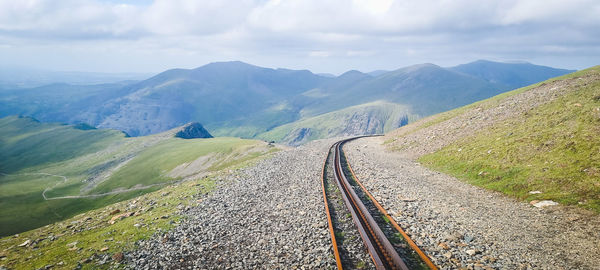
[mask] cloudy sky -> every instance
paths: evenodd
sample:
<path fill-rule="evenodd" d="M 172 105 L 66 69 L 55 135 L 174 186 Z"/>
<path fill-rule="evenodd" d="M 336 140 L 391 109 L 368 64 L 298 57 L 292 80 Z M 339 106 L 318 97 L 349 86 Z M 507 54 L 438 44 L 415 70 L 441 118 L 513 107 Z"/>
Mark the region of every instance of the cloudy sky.
<path fill-rule="evenodd" d="M 341 0 L 0 0 L 0 65 L 30 67 L 53 70 L 97 71 L 106 72 L 158 72 L 173 67 L 192 68 L 216 61 L 239 60 L 262 66 L 307 69 L 317 72 L 339 73 L 351 69 L 369 71 L 379 69 L 394 69 L 408 65 L 427 62 L 447 66 L 483 59 L 502 61 L 524 61 L 557 67 L 580 69 L 600 64 L 600 1 L 594 0 Z"/>

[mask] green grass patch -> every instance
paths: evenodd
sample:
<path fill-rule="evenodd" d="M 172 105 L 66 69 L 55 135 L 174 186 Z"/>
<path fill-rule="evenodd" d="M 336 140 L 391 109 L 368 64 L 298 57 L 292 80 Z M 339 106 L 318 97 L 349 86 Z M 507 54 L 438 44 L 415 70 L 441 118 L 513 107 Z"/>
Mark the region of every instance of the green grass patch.
<path fill-rule="evenodd" d="M 183 163 L 191 162 L 200 157 L 210 154 L 228 154 L 241 147 L 256 144 L 256 141 L 245 140 L 236 138 L 232 138 L 218 137 L 220 138 L 202 139 L 171 139 L 163 141 L 143 151 L 123 167 L 116 172 L 106 181 L 97 186 L 92 193 L 99 193 L 108 192 L 118 188 L 128 188 L 138 185 L 147 185 L 174 181 L 165 175 L 179 165 Z"/>
<path fill-rule="evenodd" d="M 0 172 L 5 173 L 11 173 L 26 168 L 68 160 L 86 154 L 96 152 L 117 141 L 124 139 L 124 134 L 118 131 L 112 130 L 81 130 L 68 125 L 40 123 L 34 119 L 26 117 L 17 117 L 13 116 L 0 119 Z"/>
<path fill-rule="evenodd" d="M 117 262 L 109 258 L 106 264 L 98 265 L 98 258 L 102 256 L 111 256 L 116 253 L 134 249 L 136 241 L 148 238 L 156 233 L 162 234 L 181 221 L 182 217 L 176 214 L 178 208 L 195 205 L 199 195 L 208 193 L 215 188 L 215 181 L 209 178 L 186 182 L 176 186 L 170 186 L 158 191 L 146 194 L 134 199 L 124 201 L 79 215 L 61 222 L 30 231 L 21 234 L 0 239 L 0 252 L 6 258 L 0 261 L 0 265 L 11 269 L 38 269 L 50 264 L 55 269 L 73 269 L 80 265 L 85 269 L 105 269 L 118 266 Z M 136 213 L 131 216 L 116 220 L 114 224 L 109 223 L 112 217 L 124 213 Z M 30 245 L 23 247 L 17 246 L 28 240 L 32 241 Z M 109 214 L 117 208 L 121 212 L 113 215 Z M 87 258 L 96 258 L 88 263 L 84 262 Z"/>
<path fill-rule="evenodd" d="M 420 162 L 429 167 L 455 176 L 472 184 L 501 192 L 525 200 L 552 200 L 568 205 L 577 205 L 600 212 L 600 129 L 600 81 L 592 81 L 576 91 L 561 97 L 550 103 L 534 108 L 522 115 L 495 125 L 471 137 L 462 139 L 434 153 L 421 157 Z M 600 68 L 597 67 L 568 75 L 552 80 L 556 80 L 580 76 L 584 72 L 597 72 Z M 515 93 L 507 93 L 494 98 L 499 99 Z M 535 190 L 541 191 L 541 194 L 528 194 Z M 522 89 L 515 91 L 527 91 Z"/>

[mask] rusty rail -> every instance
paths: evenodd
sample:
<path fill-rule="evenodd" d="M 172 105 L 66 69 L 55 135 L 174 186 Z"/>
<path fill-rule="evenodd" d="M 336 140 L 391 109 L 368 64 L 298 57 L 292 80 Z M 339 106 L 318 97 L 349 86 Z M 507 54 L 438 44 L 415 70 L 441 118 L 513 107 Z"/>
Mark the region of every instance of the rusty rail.
<path fill-rule="evenodd" d="M 334 148 L 334 171 L 335 181 L 341 193 L 343 200 L 352 216 L 353 221 L 357 227 L 363 241 L 377 269 L 400 269 L 404 270 L 408 268 L 366 207 L 349 182 L 344 173 L 341 161 L 341 148 L 345 142 L 366 136 L 361 136 L 340 141 L 335 143 L 331 148 Z M 418 247 L 398 225 L 395 221 L 372 196 L 358 180 L 349 164 L 347 164 L 353 177 L 363 191 L 374 203 L 377 208 L 384 216 L 390 220 L 394 228 L 402 235 L 409 245 L 420 257 L 430 269 L 437 270 L 437 268 L 431 261 Z M 325 186 L 326 177 L 325 172 L 325 168 L 328 159 L 331 152 L 330 148 L 326 159 L 323 166 L 322 177 L 323 194 L 325 203 L 334 253 L 338 269 L 343 269 L 341 259 L 337 245 L 333 225 L 329 211 Z M 347 159 L 344 153 L 344 158 Z"/>
<path fill-rule="evenodd" d="M 341 262 L 341 259 L 338 248 L 332 221 L 331 214 L 329 208 L 329 204 L 327 198 L 326 190 L 325 185 L 326 178 L 325 171 L 327 163 L 333 145 L 329 150 L 323 165 L 321 177 L 322 177 L 322 186 L 325 208 L 327 216 L 328 222 L 332 243 L 334 256 L 335 256 L 337 268 L 340 270 L 344 269 Z"/>

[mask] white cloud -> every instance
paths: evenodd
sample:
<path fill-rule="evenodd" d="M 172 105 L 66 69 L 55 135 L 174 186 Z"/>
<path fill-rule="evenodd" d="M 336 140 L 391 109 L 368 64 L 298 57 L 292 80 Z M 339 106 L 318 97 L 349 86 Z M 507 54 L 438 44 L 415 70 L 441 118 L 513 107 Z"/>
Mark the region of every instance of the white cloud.
<path fill-rule="evenodd" d="M 513 59 L 520 58 L 524 60 L 545 59 L 558 65 L 570 57 L 581 62 L 581 67 L 599 59 L 600 33 L 600 0 L 530 0 L 526 1 L 512 0 L 481 1 L 471 0 L 187 0 L 155 0 L 151 2 L 116 0 L 0 0 L 0 56 L 11 61 L 27 60 L 33 65 L 44 64 L 49 65 L 45 54 L 63 53 L 66 64 L 76 70 L 81 58 L 96 63 L 115 61 L 111 64 L 134 69 L 152 66 L 163 68 L 166 60 L 173 65 L 200 65 L 208 61 L 236 59 L 252 61 L 257 64 L 329 69 L 324 71 L 340 72 L 350 68 L 390 68 L 421 62 L 445 64 L 457 63 L 475 58 Z M 111 66 L 108 62 L 97 66 Z M 111 53 L 120 55 L 114 58 Z"/>
<path fill-rule="evenodd" d="M 394 2 L 393 0 L 353 0 L 353 7 L 359 10 L 364 10 L 374 15 L 379 15 L 387 13 Z"/>
<path fill-rule="evenodd" d="M 355 56 L 362 57 L 366 57 L 375 55 L 376 53 L 375 51 L 367 50 L 350 50 L 346 52 L 346 56 L 355 57 Z"/>
<path fill-rule="evenodd" d="M 81 39 L 91 39 L 125 36 L 139 30 L 136 21 L 136 16 L 140 9 L 133 6 L 121 4 L 107 4 L 94 1 L 80 0 L 51 1 L 47 0 L 25 0 L 23 1 L 0 1 L 0 33 L 27 38 L 38 38 L 49 39 L 58 38 Z"/>
<path fill-rule="evenodd" d="M 228 30 L 236 26 L 244 23 L 246 16 L 253 6 L 253 1 L 237 0 L 205 0 L 201 1 L 191 0 L 157 0 L 143 12 L 142 19 L 147 30 L 159 34 L 175 35 L 180 34 L 184 35 L 189 34 L 209 34 L 220 33 Z"/>
<path fill-rule="evenodd" d="M 308 53 L 309 57 L 327 57 L 331 56 L 331 53 L 327 51 L 312 51 Z"/>

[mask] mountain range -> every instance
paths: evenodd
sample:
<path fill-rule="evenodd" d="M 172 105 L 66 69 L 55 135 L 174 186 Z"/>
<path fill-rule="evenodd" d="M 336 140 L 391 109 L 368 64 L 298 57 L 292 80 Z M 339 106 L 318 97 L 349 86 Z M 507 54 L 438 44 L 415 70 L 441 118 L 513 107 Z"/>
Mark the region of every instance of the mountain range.
<path fill-rule="evenodd" d="M 431 64 L 421 64 L 390 71 L 377 71 L 368 73 L 352 70 L 338 76 L 318 75 L 306 70 L 274 69 L 260 67 L 241 62 L 216 62 L 193 69 L 174 69 L 163 72 L 145 80 L 91 85 L 52 84 L 33 88 L 0 90 L 0 117 L 16 114 L 30 116 L 45 122 L 85 123 L 95 127 L 122 130 L 132 137 L 158 133 L 191 122 L 201 122 L 214 136 L 232 136 L 248 138 L 260 138 L 295 145 L 314 139 L 334 136 L 377 133 L 395 128 L 417 119 L 461 106 L 539 81 L 571 72 L 571 70 L 559 69 L 525 63 L 502 63 L 480 60 L 470 63 L 447 68 Z M 338 124 L 324 126 L 319 124 L 325 122 Z M 366 124 L 352 125 L 358 121 Z"/>

